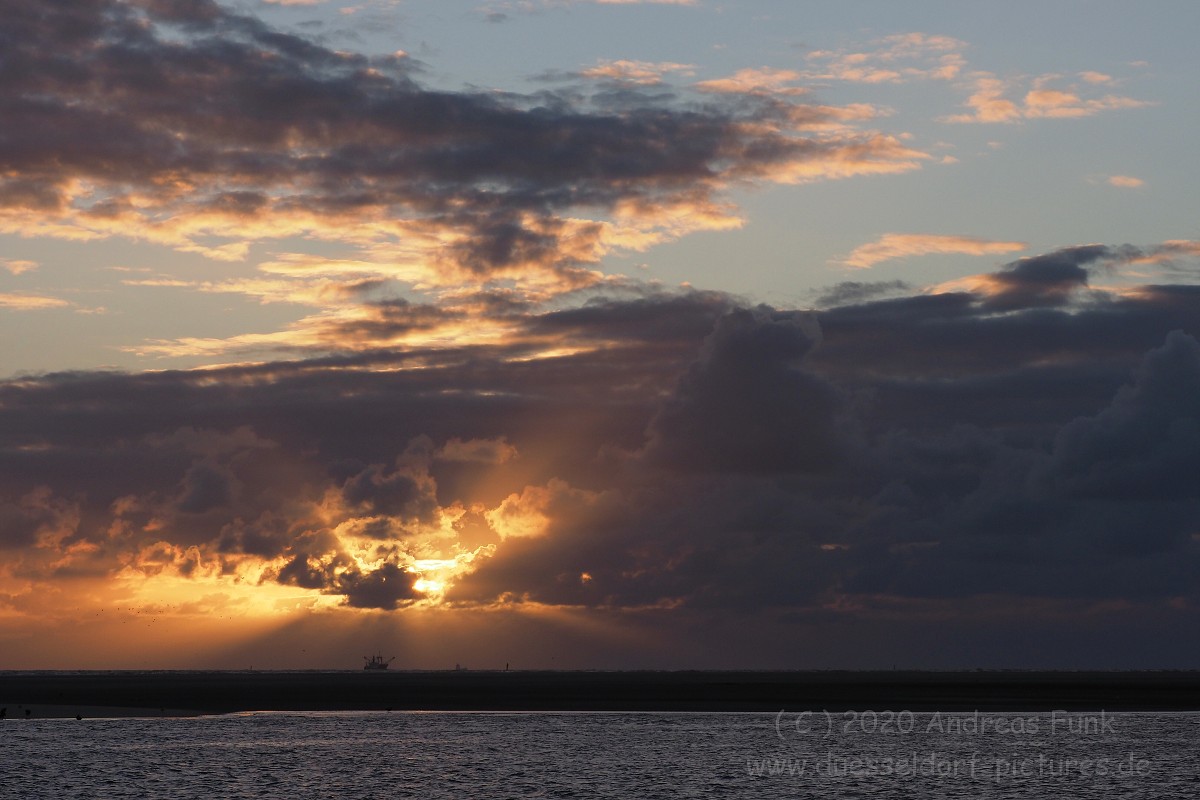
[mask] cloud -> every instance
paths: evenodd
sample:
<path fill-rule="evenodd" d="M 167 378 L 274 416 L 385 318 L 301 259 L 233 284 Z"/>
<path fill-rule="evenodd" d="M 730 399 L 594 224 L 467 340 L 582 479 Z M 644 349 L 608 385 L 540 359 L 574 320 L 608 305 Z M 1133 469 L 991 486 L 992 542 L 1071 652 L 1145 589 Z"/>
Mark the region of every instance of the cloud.
<path fill-rule="evenodd" d="M 620 83 L 640 85 L 653 85 L 662 83 L 665 76 L 670 74 L 691 75 L 695 73 L 695 66 L 673 62 L 652 62 L 620 59 L 622 60 L 605 60 L 592 67 L 581 70 L 579 74 L 586 78 L 611 80 Z"/>
<path fill-rule="evenodd" d="M 0 148 L 0 229 L 27 235 L 85 241 L 119 236 L 152 242 L 220 260 L 242 261 L 256 242 L 299 237 L 341 243 L 408 282 L 448 285 L 467 280 L 532 282 L 541 290 L 570 291 L 599 277 L 585 268 L 613 250 L 637 250 L 695 231 L 739 224 L 723 194 L 731 185 L 832 179 L 916 169 L 925 155 L 889 136 L 851 127 L 869 116 L 863 109 L 799 104 L 767 84 L 782 79 L 776 72 L 698 108 L 686 93 L 601 92 L 594 96 L 549 91 L 530 95 L 438 91 L 421 87 L 411 58 L 338 52 L 210 4 L 125 4 L 107 0 L 85 8 L 13 15 L 15 50 L 9 55 L 19 79 L 5 83 L 0 104 L 15 133 Z M 636 81 L 669 67 L 624 62 L 595 68 Z M 87 67 L 86 83 L 70 81 L 46 61 L 51 57 Z"/>
<path fill-rule="evenodd" d="M 1145 107 L 1152 103 L 1125 96 L 1111 94 L 1089 97 L 1085 88 L 1072 84 L 1056 85 L 1061 79 L 1060 75 L 1048 74 L 1026 79 L 1002 80 L 987 72 L 973 74 L 971 81 L 972 92 L 965 105 L 971 110 L 967 113 L 945 116 L 940 121 L 951 123 L 1012 123 L 1027 119 L 1048 118 L 1075 118 L 1092 116 L 1104 111 Z M 1023 96 L 1014 98 L 1014 93 L 1019 94 L 1026 85 Z M 1084 79 L 1091 86 L 1102 84 Z"/>
<path fill-rule="evenodd" d="M 851 305 L 889 295 L 897 295 L 906 293 L 912 289 L 911 285 L 899 280 L 873 282 L 844 281 L 822 291 L 814 302 L 817 307 L 833 307 L 845 305 Z"/>
<path fill-rule="evenodd" d="M 966 62 L 961 52 L 967 47 L 967 43 L 950 37 L 912 32 L 888 36 L 871 42 L 875 49 L 857 52 L 845 50 L 818 50 L 808 53 L 805 59 L 821 68 L 803 73 L 809 80 L 836 80 L 871 84 L 904 82 L 914 80 L 951 80 L 957 77 Z"/>
<path fill-rule="evenodd" d="M 699 6 L 699 0 L 492 0 L 477 10 L 484 15 L 484 19 L 491 23 L 501 23 L 507 21 L 514 14 L 531 14 L 538 13 L 544 9 L 568 8 L 574 5 L 587 4 L 632 6 L 631 5 Z"/>
<path fill-rule="evenodd" d="M 1112 175 L 1105 180 L 1109 185 L 1121 188 L 1138 188 L 1145 185 L 1145 181 L 1136 177 L 1124 175 Z"/>
<path fill-rule="evenodd" d="M 932 254 L 986 255 L 1012 252 L 1025 249 L 1028 245 L 1022 242 L 991 240 L 968 236 L 952 235 L 886 233 L 876 241 L 856 248 L 840 262 L 848 267 L 865 269 L 887 260 Z"/>
<path fill-rule="evenodd" d="M 2 267 L 13 275 L 18 275 L 35 270 L 40 266 L 37 262 L 29 260 L 0 259 L 0 267 Z"/>
<path fill-rule="evenodd" d="M 942 121 L 960 123 L 974 122 L 985 123 L 1011 122 L 1021 118 L 1023 113 L 1019 105 L 1004 96 L 1008 87 L 1004 81 L 985 75 L 974 79 L 974 90 L 965 104 L 971 109 L 971 113 L 947 116 Z"/>
<path fill-rule="evenodd" d="M 454 437 L 436 452 L 436 457 L 445 461 L 466 462 L 494 465 L 502 464 L 517 456 L 517 449 L 502 438 L 494 440 L 480 439 L 462 440 Z"/>
<path fill-rule="evenodd" d="M 417 575 L 392 564 L 385 565 L 366 573 L 352 570 L 341 574 L 338 579 L 337 587 L 340 593 L 345 595 L 347 604 L 352 607 L 365 608 L 393 609 L 407 601 L 411 601 L 420 594 L 415 590 Z"/>
<path fill-rule="evenodd" d="M 978 287 L 987 295 L 986 305 L 991 308 L 1002 309 L 1065 305 L 1071 300 L 1074 292 L 1087 286 L 1089 274 L 1085 266 L 1112 256 L 1112 251 L 1105 246 L 1092 245 L 1064 249 L 1048 254 L 1023 259 L 1008 266 L 1005 270 L 990 274 Z"/>
<path fill-rule="evenodd" d="M 54 496 L 49 487 L 36 485 L 21 497 L 0 504 L 0 547 L 7 550 L 25 547 L 41 547 L 59 544 L 70 533 L 73 526 L 78 524 L 77 511 L 68 503 Z"/>
<path fill-rule="evenodd" d="M 1101 366 L 1119 361 L 1131 366 L 1137 356 L 1158 345 L 1171 329 L 1192 330 L 1196 322 L 1190 306 L 1191 290 L 1183 286 L 1151 287 L 1115 294 L 1087 288 L 1093 273 L 1105 275 L 1141 260 L 1162 258 L 1168 243 L 1144 247 L 1082 245 L 1012 262 L 996 272 L 975 276 L 907 295 L 829 308 L 821 314 L 822 346 L 809 357 L 824 371 L 852 374 L 890 375 L 898 382 L 889 389 L 908 391 L 928 379 L 931 387 L 944 377 L 967 370 L 981 381 L 986 377 L 1029 373 L 1037 365 L 1067 368 L 1077 364 L 1093 364 L 1098 371 L 1086 378 L 1107 380 L 1092 391 L 1115 391 L 1114 377 Z M 1186 247 L 1178 246 L 1181 270 L 1193 258 Z M 921 413 L 920 402 L 941 403 L 927 398 L 905 408 Z M 982 412 L 992 410 L 990 402 L 976 407 Z M 1050 396 L 1043 388 L 1040 397 L 1046 401 Z"/>
<path fill-rule="evenodd" d="M 373 464 L 348 478 L 342 486 L 342 496 L 349 505 L 368 512 L 402 520 L 431 522 L 438 506 L 435 493 L 436 485 L 427 473 L 429 442 L 416 438 L 397 460 L 396 468 L 389 473 L 383 464 Z"/>
<path fill-rule="evenodd" d="M 0 308 L 21 311 L 41 310 L 68 307 L 73 305 L 69 302 L 55 297 L 23 293 L 0 293 Z"/>
<path fill-rule="evenodd" d="M 1200 241 L 1194 240 L 1169 240 L 1158 245 L 1145 248 L 1127 248 L 1122 251 L 1133 264 L 1172 264 L 1178 259 L 1188 259 L 1200 257 Z"/>
<path fill-rule="evenodd" d="M 233 498 L 234 491 L 231 476 L 224 470 L 213 465 L 197 461 L 185 474 L 183 482 L 183 492 L 178 504 L 178 510 L 189 513 L 202 513 L 228 505 Z"/>
<path fill-rule="evenodd" d="M 1193 596 L 1200 563 L 1193 538 L 1200 502 L 1192 486 L 1200 296 L 1193 285 L 1160 283 L 1115 291 L 1096 286 L 1096 276 L 1153 263 L 1185 270 L 1197 257 L 1193 242 L 1145 245 L 1081 245 L 1026 258 L 935 293 L 895 284 L 835 286 L 818 312 L 751 306 L 729 295 L 624 283 L 578 296 L 575 304 L 549 311 L 496 296 L 470 301 L 511 330 L 505 339 L 424 348 L 364 350 L 187 372 L 57 374 L 0 381 L 0 514 L 13 597 L 115 576 L 146 594 L 257 586 L 261 595 L 361 609 L 410 611 L 443 603 L 463 612 L 511 609 L 710 615 L 818 614 L 842 621 L 877 620 L 917 606 L 955 626 L 976 624 L 1003 603 L 1163 603 Z"/>
<path fill-rule="evenodd" d="M 1048 475 L 1067 494 L 1111 501 L 1193 498 L 1194 493 L 1187 476 L 1195 473 L 1200 452 L 1200 415 L 1195 401 L 1200 395 L 1200 346 L 1194 337 L 1175 330 L 1168 335 L 1164 344 L 1148 353 L 1136 370 L 1134 382 L 1120 389 L 1110 405 L 1095 416 L 1076 419 L 1061 429 L 1055 440 L 1053 462 Z M 1146 539 L 1156 536 L 1158 531 L 1144 531 Z"/>
<path fill-rule="evenodd" d="M 555 520 L 576 515 L 583 508 L 591 506 L 597 499 L 596 493 L 574 488 L 561 479 L 550 479 L 546 486 L 527 486 L 519 493 L 511 493 L 495 509 L 485 512 L 484 517 L 502 540 L 543 536 L 552 530 Z"/>
<path fill-rule="evenodd" d="M 256 354 L 305 354 L 360 351 L 386 347 L 426 347 L 458 338 L 462 343 L 500 340 L 509 328 L 502 320 L 469 321 L 472 304 L 446 303 L 439 305 L 413 303 L 402 299 L 373 300 L 358 295 L 374 288 L 370 282 L 355 284 L 318 281 L 314 284 L 253 281 L 235 281 L 219 284 L 201 284 L 199 291 L 245 293 L 268 302 L 281 301 L 326 305 L 325 309 L 296 320 L 281 331 L 258 334 L 240 334 L 225 338 L 184 337 L 172 340 L 152 340 L 123 348 L 143 356 L 204 356 L 210 358 L 230 355 L 245 356 Z"/>
<path fill-rule="evenodd" d="M 814 68 L 797 73 L 793 78 L 811 81 L 841 81 L 869 84 L 891 84 L 922 80 L 950 81 L 970 92 L 964 104 L 969 110 L 965 113 L 942 116 L 939 121 L 951 123 L 1013 123 L 1028 119 L 1085 117 L 1111 110 L 1145 107 L 1152 103 L 1119 94 L 1097 94 L 1100 89 L 1118 84 L 1112 76 L 1094 71 L 1082 71 L 1076 74 L 1081 83 L 1067 82 L 1064 76 L 1056 74 L 1002 78 L 992 72 L 980 70 L 967 71 L 967 43 L 947 36 L 910 32 L 877 39 L 864 49 L 814 50 L 806 55 L 806 61 Z"/>
<path fill-rule="evenodd" d="M 801 74 L 795 71 L 763 67 L 741 69 L 729 77 L 698 82 L 694 87 L 700 91 L 710 93 L 727 93 L 799 95 L 807 93 L 808 89 L 801 87 L 794 87 L 786 85 L 801 79 Z"/>
<path fill-rule="evenodd" d="M 760 472 L 820 471 L 828 469 L 841 458 L 840 424 L 837 411 L 840 399 L 836 389 L 820 378 L 800 368 L 799 363 L 820 338 L 816 320 L 801 314 L 762 309 L 733 311 L 721 317 L 705 343 L 700 359 L 682 376 L 675 391 L 650 423 L 647 453 L 651 460 L 682 470 L 723 470 Z"/>

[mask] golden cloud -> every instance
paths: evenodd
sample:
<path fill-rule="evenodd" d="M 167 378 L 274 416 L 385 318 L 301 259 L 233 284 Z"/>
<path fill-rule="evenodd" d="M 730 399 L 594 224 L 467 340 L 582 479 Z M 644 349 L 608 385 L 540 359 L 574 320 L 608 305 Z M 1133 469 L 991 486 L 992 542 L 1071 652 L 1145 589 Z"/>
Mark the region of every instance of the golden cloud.
<path fill-rule="evenodd" d="M 599 497 L 599 493 L 574 488 L 562 480 L 556 478 L 551 480 L 544 486 L 526 486 L 520 494 L 512 493 L 495 508 L 484 513 L 484 517 L 502 539 L 540 537 L 548 533 L 555 518 L 562 515 L 565 508 L 573 509 L 592 504 Z"/>
<path fill-rule="evenodd" d="M 1122 188 L 1138 188 L 1145 185 L 1145 181 L 1136 177 L 1124 175 L 1111 175 L 1105 181 L 1112 186 Z"/>
<path fill-rule="evenodd" d="M 729 77 L 698 82 L 694 86 L 698 91 L 709 93 L 735 93 L 761 95 L 804 95 L 808 90 L 802 87 L 787 86 L 803 77 L 799 72 L 766 67 L 741 69 Z"/>
<path fill-rule="evenodd" d="M 975 73 L 972 82 L 973 91 L 965 104 L 971 112 L 943 117 L 942 122 L 959 123 L 1008 123 L 1037 118 L 1073 118 L 1086 117 L 1110 110 L 1146 107 L 1153 103 L 1124 96 L 1110 94 L 1097 97 L 1085 97 L 1080 87 L 1072 85 L 1057 87 L 1051 85 L 1062 77 L 1051 73 L 1033 78 L 1030 87 L 1018 101 L 1009 96 L 1014 90 L 1019 91 L 1022 80 L 1001 80 L 989 73 Z M 1098 81 L 1084 79 L 1096 86 Z"/>
<path fill-rule="evenodd" d="M 692 75 L 695 71 L 694 65 L 671 62 L 654 62 L 620 59 L 601 61 L 595 66 L 581 70 L 580 75 L 588 78 L 614 80 L 619 82 L 640 85 L 654 85 L 662 82 L 665 76 L 669 74 Z"/>
<path fill-rule="evenodd" d="M 915 256 L 935 254 L 987 255 L 1013 252 L 1025 249 L 1029 245 L 1025 242 L 992 240 L 969 236 L 953 235 L 887 233 L 874 242 L 862 245 L 856 248 L 840 262 L 846 266 L 859 269 L 866 269 L 884 261 Z"/>
<path fill-rule="evenodd" d="M 37 269 L 39 265 L 37 262 L 29 260 L 0 259 L 0 267 L 15 275 L 19 275 Z"/>
<path fill-rule="evenodd" d="M 903 82 L 913 80 L 951 80 L 957 77 L 966 63 L 961 51 L 967 47 L 966 43 L 951 37 L 912 32 L 885 37 L 874 42 L 875 48 L 867 51 L 853 52 L 842 50 L 818 50 L 807 54 L 807 60 L 813 63 L 823 63 L 820 69 L 803 73 L 803 77 L 812 80 L 835 80 L 870 84 Z"/>
<path fill-rule="evenodd" d="M 0 308 L 18 311 L 26 311 L 68 307 L 73 305 L 69 302 L 55 297 L 22 293 L 0 293 Z"/>

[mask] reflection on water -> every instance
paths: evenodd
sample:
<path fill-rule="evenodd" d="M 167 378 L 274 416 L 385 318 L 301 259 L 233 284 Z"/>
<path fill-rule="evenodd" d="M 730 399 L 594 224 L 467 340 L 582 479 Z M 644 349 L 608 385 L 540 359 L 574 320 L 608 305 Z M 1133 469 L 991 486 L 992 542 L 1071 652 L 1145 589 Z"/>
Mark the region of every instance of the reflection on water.
<path fill-rule="evenodd" d="M 792 713 L 771 714 L 306 712 L 260 713 L 182 719 L 68 720 L 10 720 L 0 723 L 0 797 L 107 798 L 162 797 L 178 798 L 517 797 L 709 798 L 960 797 L 1194 798 L 1200 790 L 1200 713 L 1052 714 Z"/>

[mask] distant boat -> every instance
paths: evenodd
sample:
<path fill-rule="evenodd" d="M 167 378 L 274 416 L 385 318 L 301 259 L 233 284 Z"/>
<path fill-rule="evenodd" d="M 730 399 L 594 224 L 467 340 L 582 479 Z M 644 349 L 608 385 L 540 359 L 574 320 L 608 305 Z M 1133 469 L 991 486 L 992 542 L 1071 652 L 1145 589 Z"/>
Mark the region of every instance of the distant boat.
<path fill-rule="evenodd" d="M 387 670 L 394 657 L 386 660 L 381 655 L 369 656 L 371 657 L 364 656 L 364 670 Z"/>

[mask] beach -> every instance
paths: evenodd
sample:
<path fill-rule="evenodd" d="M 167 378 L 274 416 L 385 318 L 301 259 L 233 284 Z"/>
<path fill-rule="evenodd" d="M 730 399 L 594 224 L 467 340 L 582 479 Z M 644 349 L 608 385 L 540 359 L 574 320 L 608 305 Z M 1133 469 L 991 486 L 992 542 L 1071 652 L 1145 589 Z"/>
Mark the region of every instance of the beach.
<path fill-rule="evenodd" d="M 1200 710 L 1200 672 L 1051 672 L 761 671 L 749 672 L 687 671 L 357 671 L 168 671 L 0 672 L 0 705 L 7 719 L 62 717 L 174 716 L 252 711 L 314 711 L 321 710 L 778 712 L 870 710 L 953 711 L 1150 711 Z"/>

